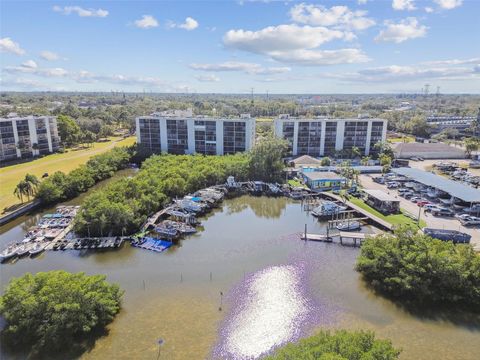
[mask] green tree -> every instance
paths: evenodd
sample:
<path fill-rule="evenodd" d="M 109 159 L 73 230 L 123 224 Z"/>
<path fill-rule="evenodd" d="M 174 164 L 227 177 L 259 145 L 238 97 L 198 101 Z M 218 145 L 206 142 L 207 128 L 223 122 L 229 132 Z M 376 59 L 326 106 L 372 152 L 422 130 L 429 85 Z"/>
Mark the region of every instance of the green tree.
<path fill-rule="evenodd" d="M 76 145 L 81 135 L 81 130 L 77 123 L 70 117 L 66 115 L 59 115 L 57 118 L 57 123 L 58 133 L 63 144 L 67 146 Z"/>
<path fill-rule="evenodd" d="M 353 146 L 351 150 L 352 159 L 353 158 L 359 158 L 361 156 L 361 152 L 359 147 L 355 146 Z"/>
<path fill-rule="evenodd" d="M 257 143 L 250 152 L 250 173 L 252 179 L 274 182 L 281 181 L 282 179 L 282 172 L 284 168 L 283 158 L 286 154 L 288 150 L 288 142 L 284 140 L 270 137 L 271 138 L 266 138 Z"/>
<path fill-rule="evenodd" d="M 472 153 L 473 152 L 478 151 L 480 147 L 480 140 L 477 138 L 469 138 L 464 141 L 465 145 L 465 153 L 466 157 L 470 157 Z"/>
<path fill-rule="evenodd" d="M 41 272 L 34 275 L 28 273 L 19 278 L 12 279 L 6 288 L 4 294 L 0 299 L 0 312 L 5 319 L 6 323 L 3 335 L 10 346 L 20 349 L 31 348 L 34 353 L 54 353 L 80 346 L 85 337 L 103 328 L 112 321 L 120 309 L 120 303 L 123 292 L 116 284 L 109 284 L 103 275 L 88 276 L 83 273 L 74 274 L 59 270 L 60 271 Z"/>
<path fill-rule="evenodd" d="M 428 305 L 435 304 L 444 306 L 457 305 L 464 305 L 474 312 L 480 312 L 480 258 L 470 245 L 459 245 L 430 238 L 413 228 L 401 227 L 392 234 L 384 234 L 367 239 L 362 245 L 360 255 L 357 260 L 356 268 L 373 288 L 394 298 L 400 299 L 408 303 Z"/>
<path fill-rule="evenodd" d="M 362 157 L 361 161 L 361 165 L 366 166 L 368 165 L 370 160 L 371 160 L 370 156 L 365 156 L 363 157 Z"/>
<path fill-rule="evenodd" d="M 320 165 L 323 166 L 330 166 L 331 162 L 331 159 L 328 157 L 323 157 L 321 160 Z"/>
<path fill-rule="evenodd" d="M 376 339 L 373 332 L 363 331 L 348 332 L 344 330 L 340 330 L 333 333 L 326 331 L 321 331 L 317 334 L 308 338 L 302 339 L 296 343 L 290 343 L 280 349 L 276 350 L 274 354 L 266 357 L 265 360 L 312 360 L 316 359 L 321 360 L 394 360 L 399 358 L 400 351 L 392 346 L 391 341 Z"/>

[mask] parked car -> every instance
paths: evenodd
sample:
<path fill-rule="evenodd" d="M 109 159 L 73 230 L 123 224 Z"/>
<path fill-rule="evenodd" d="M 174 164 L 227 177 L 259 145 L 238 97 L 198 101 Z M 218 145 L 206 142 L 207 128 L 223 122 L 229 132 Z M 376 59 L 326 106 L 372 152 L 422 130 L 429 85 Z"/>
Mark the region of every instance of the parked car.
<path fill-rule="evenodd" d="M 413 195 L 414 196 L 413 192 L 409 191 L 411 192 L 404 192 L 399 195 L 403 197 L 406 199 L 410 199 Z"/>
<path fill-rule="evenodd" d="M 434 216 L 443 216 L 452 217 L 456 214 L 455 213 L 453 210 L 446 208 L 438 208 L 436 209 L 431 211 Z"/>
<path fill-rule="evenodd" d="M 416 206 L 423 207 L 426 205 L 430 205 L 430 202 L 425 200 L 421 200 L 423 201 L 418 201 L 416 204 L 418 205 Z"/>
<path fill-rule="evenodd" d="M 414 196 L 410 198 L 410 201 L 416 203 L 421 201 L 425 201 L 426 200 L 418 196 Z"/>
<path fill-rule="evenodd" d="M 387 188 L 389 189 L 398 188 L 399 184 L 396 182 L 387 182 Z"/>
<path fill-rule="evenodd" d="M 378 183 L 380 184 L 384 184 L 385 182 L 385 181 L 384 177 L 376 177 L 372 179 L 374 180 L 373 181 Z"/>
<path fill-rule="evenodd" d="M 437 205 L 431 203 L 429 204 L 425 204 L 424 207 L 424 211 L 427 212 L 432 211 L 436 209 L 439 209 Z"/>

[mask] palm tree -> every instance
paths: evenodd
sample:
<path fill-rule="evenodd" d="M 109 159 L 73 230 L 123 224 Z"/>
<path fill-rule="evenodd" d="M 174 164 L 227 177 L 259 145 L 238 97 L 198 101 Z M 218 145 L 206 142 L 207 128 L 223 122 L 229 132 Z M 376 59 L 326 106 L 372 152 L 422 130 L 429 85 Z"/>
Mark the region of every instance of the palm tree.
<path fill-rule="evenodd" d="M 21 200 L 22 204 L 23 203 L 24 187 L 24 180 L 21 180 L 17 185 L 14 190 L 14 195 Z"/>
<path fill-rule="evenodd" d="M 370 160 L 371 160 L 370 156 L 364 156 L 363 158 L 362 156 L 361 163 L 362 165 L 367 166 Z"/>
<path fill-rule="evenodd" d="M 361 152 L 359 148 L 357 146 L 353 146 L 351 150 L 352 158 L 357 158 L 361 156 Z"/>
<path fill-rule="evenodd" d="M 35 193 L 38 188 L 38 187 L 40 184 L 40 182 L 36 176 L 32 174 L 27 173 L 24 180 L 28 183 L 30 183 L 33 189 Z"/>

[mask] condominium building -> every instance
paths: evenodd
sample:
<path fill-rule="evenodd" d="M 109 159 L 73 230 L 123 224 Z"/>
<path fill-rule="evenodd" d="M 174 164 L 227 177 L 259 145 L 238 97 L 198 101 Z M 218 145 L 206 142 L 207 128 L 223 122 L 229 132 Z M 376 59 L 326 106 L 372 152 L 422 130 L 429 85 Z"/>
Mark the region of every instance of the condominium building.
<path fill-rule="evenodd" d="M 205 116 L 194 116 L 191 110 L 175 110 L 165 112 L 155 113 L 149 116 L 136 117 L 137 142 L 144 148 L 156 153 L 164 152 L 175 154 L 192 154 L 196 153 L 208 155 L 217 155 L 230 154 L 251 150 L 255 137 L 255 120 L 246 113 L 237 118 L 216 118 Z"/>
<path fill-rule="evenodd" d="M 56 118 L 52 116 L 18 116 L 14 113 L 4 118 L 0 118 L 0 161 L 7 161 L 19 158 L 26 158 L 51 153 L 58 150 L 60 139 L 58 135 L 57 124 Z"/>
<path fill-rule="evenodd" d="M 354 147 L 358 148 L 361 154 L 366 155 L 374 153 L 374 146 L 377 142 L 386 140 L 387 120 L 382 119 L 364 118 L 341 119 L 321 118 L 313 118 L 291 117 L 288 115 L 280 115 L 274 122 L 274 131 L 276 136 L 288 140 L 290 145 L 291 155 L 295 156 L 300 155 L 308 155 L 316 157 L 323 156 L 333 156 L 339 151 L 351 151 Z"/>

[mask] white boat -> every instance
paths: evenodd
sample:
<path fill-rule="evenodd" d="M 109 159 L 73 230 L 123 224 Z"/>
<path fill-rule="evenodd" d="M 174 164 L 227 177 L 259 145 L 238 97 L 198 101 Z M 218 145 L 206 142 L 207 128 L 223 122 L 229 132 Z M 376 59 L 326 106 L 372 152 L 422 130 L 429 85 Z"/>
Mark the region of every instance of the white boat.
<path fill-rule="evenodd" d="M 337 225 L 336 228 L 341 231 L 353 231 L 358 230 L 362 227 L 361 226 L 360 222 L 356 221 L 350 221 L 352 222 L 346 221 L 348 222 L 344 222 Z"/>
<path fill-rule="evenodd" d="M 20 257 L 25 255 L 29 253 L 31 246 L 26 244 L 23 244 L 18 247 L 17 246 L 16 255 Z"/>
<path fill-rule="evenodd" d="M 16 250 L 17 250 L 16 246 L 11 245 L 9 246 L 1 252 L 0 253 L 0 262 L 4 262 L 13 257 L 16 256 Z"/>
<path fill-rule="evenodd" d="M 331 201 L 323 201 L 322 203 L 311 211 L 311 214 L 316 217 L 329 217 L 333 215 L 337 214 L 348 209 L 344 206 L 341 206 Z"/>
<path fill-rule="evenodd" d="M 41 242 L 36 242 L 31 248 L 29 251 L 29 254 L 32 256 L 36 255 L 44 251 L 45 247 L 45 244 L 39 243 Z"/>

